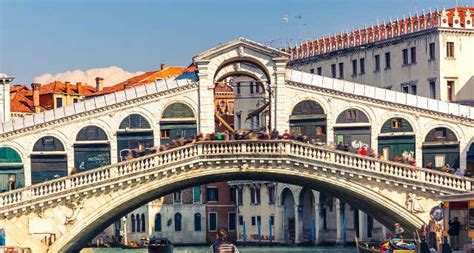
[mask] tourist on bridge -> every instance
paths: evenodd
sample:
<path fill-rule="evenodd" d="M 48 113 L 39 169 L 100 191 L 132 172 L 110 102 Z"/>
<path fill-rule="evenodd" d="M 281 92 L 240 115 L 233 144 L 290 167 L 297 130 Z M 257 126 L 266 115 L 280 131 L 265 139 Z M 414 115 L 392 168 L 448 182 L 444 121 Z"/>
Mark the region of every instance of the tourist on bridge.
<path fill-rule="evenodd" d="M 229 233 L 227 229 L 225 228 L 221 228 L 217 231 L 216 236 L 216 240 L 210 247 L 208 251 L 208 253 L 239 253 L 239 251 L 237 247 L 229 240 Z"/>

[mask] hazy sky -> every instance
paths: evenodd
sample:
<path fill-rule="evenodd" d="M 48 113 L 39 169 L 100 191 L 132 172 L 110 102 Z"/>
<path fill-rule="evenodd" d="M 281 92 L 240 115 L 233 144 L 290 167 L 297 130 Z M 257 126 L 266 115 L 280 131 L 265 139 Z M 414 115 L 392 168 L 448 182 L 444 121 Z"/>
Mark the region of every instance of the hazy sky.
<path fill-rule="evenodd" d="M 374 24 L 390 18 L 412 15 L 423 10 L 456 6 L 456 0 L 276 0 L 247 0 L 237 1 L 215 0 L 169 0 L 159 1 L 137 0 L 0 0 L 0 72 L 15 76 L 15 83 L 30 84 L 35 77 L 48 73 L 54 74 L 77 69 L 83 70 L 113 66 L 117 66 L 131 72 L 157 70 L 162 62 L 168 65 L 189 65 L 194 55 L 218 44 L 241 36 L 277 47 L 284 45 L 289 37 L 293 44 L 302 38 L 308 39 Z M 458 5 L 472 5 L 474 0 L 458 0 Z M 290 23 L 284 24 L 283 15 L 288 15 Z"/>

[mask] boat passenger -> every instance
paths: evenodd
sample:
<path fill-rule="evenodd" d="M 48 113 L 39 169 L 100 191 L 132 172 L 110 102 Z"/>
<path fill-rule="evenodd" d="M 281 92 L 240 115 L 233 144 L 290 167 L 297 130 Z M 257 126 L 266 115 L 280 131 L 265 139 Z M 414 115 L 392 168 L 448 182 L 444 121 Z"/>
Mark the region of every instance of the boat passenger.
<path fill-rule="evenodd" d="M 229 233 L 227 229 L 225 228 L 221 228 L 217 231 L 216 236 L 216 240 L 210 247 L 208 251 L 208 253 L 239 253 L 239 251 L 237 247 L 229 240 Z"/>

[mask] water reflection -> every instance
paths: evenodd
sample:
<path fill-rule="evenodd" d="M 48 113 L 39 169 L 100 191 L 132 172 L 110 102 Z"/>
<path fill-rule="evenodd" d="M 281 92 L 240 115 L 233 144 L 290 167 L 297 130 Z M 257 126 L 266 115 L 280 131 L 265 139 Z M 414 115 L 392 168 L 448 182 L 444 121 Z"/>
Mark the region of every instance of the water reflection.
<path fill-rule="evenodd" d="M 269 247 L 239 247 L 240 252 L 245 253 L 305 253 L 355 253 L 357 252 L 355 248 L 329 247 Z M 80 253 L 110 253 L 114 252 L 125 253 L 147 253 L 147 249 L 137 249 L 129 250 L 131 249 L 108 248 L 101 249 L 83 249 Z M 206 247 L 174 247 L 174 253 L 206 253 L 208 248 Z"/>

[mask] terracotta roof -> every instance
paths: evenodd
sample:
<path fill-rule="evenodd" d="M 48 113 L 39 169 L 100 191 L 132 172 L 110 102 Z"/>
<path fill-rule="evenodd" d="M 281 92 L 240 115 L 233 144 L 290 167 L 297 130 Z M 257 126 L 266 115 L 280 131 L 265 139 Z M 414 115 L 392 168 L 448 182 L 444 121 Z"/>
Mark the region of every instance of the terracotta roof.
<path fill-rule="evenodd" d="M 11 112 L 30 113 L 34 113 L 33 101 L 31 96 L 25 95 L 28 93 L 26 92 L 15 92 L 11 94 L 10 99 L 10 110 Z M 40 110 L 42 111 L 46 110 L 42 107 L 40 107 Z"/>
<path fill-rule="evenodd" d="M 53 93 L 58 94 L 56 93 L 65 94 L 86 95 L 87 95 L 91 94 L 95 92 L 95 87 L 89 86 L 85 84 L 81 84 L 82 88 L 83 88 L 81 92 L 79 92 L 77 88 L 77 84 L 70 84 L 66 85 L 66 84 L 59 81 L 55 81 L 41 86 L 40 91 L 40 95 Z M 68 87 L 69 86 L 72 92 L 68 92 L 67 86 Z"/>
<path fill-rule="evenodd" d="M 190 66 L 189 68 L 183 67 L 167 67 L 163 70 L 159 70 L 146 72 L 140 75 L 135 76 L 122 82 L 112 86 L 106 87 L 101 91 L 90 94 L 87 96 L 97 96 L 107 94 L 141 85 L 150 83 L 155 82 L 156 79 L 163 79 L 175 77 L 189 71 L 195 71 L 195 66 L 194 68 Z"/>

